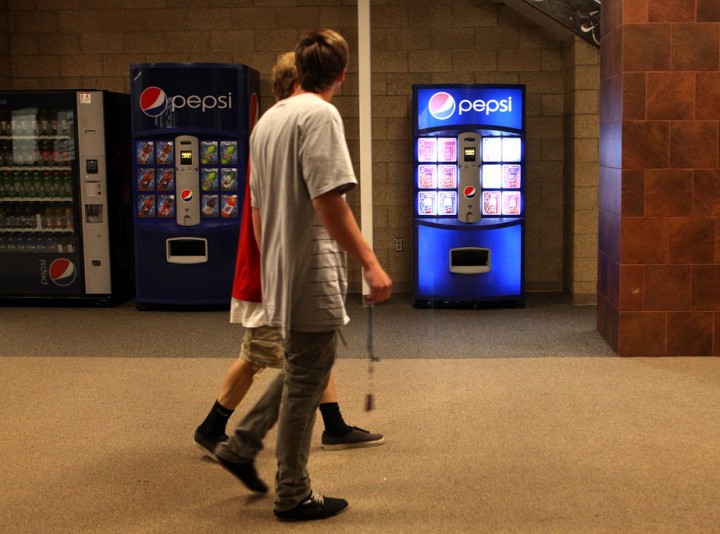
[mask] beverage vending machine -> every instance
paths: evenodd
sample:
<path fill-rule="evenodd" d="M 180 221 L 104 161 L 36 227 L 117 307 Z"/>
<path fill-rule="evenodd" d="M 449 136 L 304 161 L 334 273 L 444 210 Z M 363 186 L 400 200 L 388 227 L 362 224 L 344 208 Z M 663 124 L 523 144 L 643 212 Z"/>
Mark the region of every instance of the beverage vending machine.
<path fill-rule="evenodd" d="M 230 303 L 244 190 L 247 170 L 249 134 L 259 112 L 259 73 L 244 65 L 204 63 L 157 63 L 131 65 L 132 139 L 132 164 L 135 234 L 136 272 L 136 304 L 139 309 L 166 307 L 224 307 Z"/>
<path fill-rule="evenodd" d="M 526 176 L 524 158 L 525 148 L 524 85 L 456 85 L 413 85 L 414 153 L 413 193 L 414 197 L 415 277 L 413 301 L 414 306 L 503 304 L 520 306 L 524 304 L 523 243 L 525 218 L 524 197 Z"/>
<path fill-rule="evenodd" d="M 130 148 L 130 95 L 94 90 L 68 90 L 64 91 L 16 91 L 0 92 L 0 301 L 10 304 L 74 304 L 115 305 L 133 297 L 134 277 L 132 235 L 132 199 L 129 185 L 130 165 L 127 153 Z"/>

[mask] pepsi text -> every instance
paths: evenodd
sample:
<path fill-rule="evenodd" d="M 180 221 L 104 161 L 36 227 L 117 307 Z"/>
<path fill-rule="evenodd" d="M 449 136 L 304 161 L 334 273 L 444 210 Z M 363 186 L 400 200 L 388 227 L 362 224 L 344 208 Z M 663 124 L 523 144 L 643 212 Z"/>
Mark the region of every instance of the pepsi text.
<path fill-rule="evenodd" d="M 503 113 L 505 112 L 512 113 L 512 97 L 508 97 L 507 99 L 501 100 L 494 100 L 494 99 L 486 101 L 479 99 L 472 101 L 465 99 L 460 101 L 458 107 L 458 115 L 461 115 L 472 110 L 479 113 L 484 112 L 486 116 L 497 111 Z"/>
<path fill-rule="evenodd" d="M 170 98 L 171 108 L 172 112 L 185 107 L 196 109 L 200 108 L 202 112 L 211 109 L 232 109 L 232 94 L 231 92 L 226 95 L 208 95 L 201 97 L 197 95 L 184 96 L 182 95 L 177 95 Z"/>

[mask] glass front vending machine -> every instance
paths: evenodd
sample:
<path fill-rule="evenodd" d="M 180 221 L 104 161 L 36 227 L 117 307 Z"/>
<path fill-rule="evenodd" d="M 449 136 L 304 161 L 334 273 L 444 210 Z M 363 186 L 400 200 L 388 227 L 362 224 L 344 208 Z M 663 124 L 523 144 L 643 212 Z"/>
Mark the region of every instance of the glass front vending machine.
<path fill-rule="evenodd" d="M 415 307 L 443 306 L 524 305 L 524 257 L 525 125 L 524 113 L 525 87 L 521 85 L 413 85 L 414 150 L 414 194 L 415 279 L 413 301 Z"/>
<path fill-rule="evenodd" d="M 130 167 L 127 155 L 130 146 L 129 95 L 96 90 L 60 90 L 56 91 L 0 91 L 0 304 L 27 305 L 84 305 L 112 306 L 132 299 L 134 288 L 131 195 L 129 184 Z"/>

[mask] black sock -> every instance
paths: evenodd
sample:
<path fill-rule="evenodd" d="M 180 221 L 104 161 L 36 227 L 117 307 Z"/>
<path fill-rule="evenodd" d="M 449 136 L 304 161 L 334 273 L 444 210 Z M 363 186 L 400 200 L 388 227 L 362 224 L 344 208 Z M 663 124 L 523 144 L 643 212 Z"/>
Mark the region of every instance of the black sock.
<path fill-rule="evenodd" d="M 338 403 L 335 402 L 331 403 L 323 403 L 319 406 L 325 427 L 325 431 L 331 434 L 341 436 L 349 432 L 353 429 L 345 423 L 341 414 Z"/>
<path fill-rule="evenodd" d="M 225 434 L 225 431 L 228 420 L 234 411 L 224 407 L 216 400 L 212 408 L 203 422 L 198 428 L 198 429 L 203 435 L 211 437 L 221 436 Z"/>

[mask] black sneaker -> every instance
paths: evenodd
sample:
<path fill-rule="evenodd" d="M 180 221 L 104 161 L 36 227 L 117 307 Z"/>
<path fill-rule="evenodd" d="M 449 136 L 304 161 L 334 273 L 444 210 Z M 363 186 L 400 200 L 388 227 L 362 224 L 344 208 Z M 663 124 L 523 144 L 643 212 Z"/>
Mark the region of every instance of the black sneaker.
<path fill-rule="evenodd" d="M 352 448 L 356 448 L 377 446 L 384 443 L 384 439 L 383 434 L 371 433 L 366 430 L 356 427 L 351 427 L 351 431 L 346 434 L 340 436 L 334 435 L 324 431 L 322 435 L 322 448 L 325 450 L 338 450 Z"/>
<path fill-rule="evenodd" d="M 219 456 L 216 457 L 217 462 L 225 469 L 241 481 L 246 487 L 252 491 L 260 493 L 266 493 L 268 489 L 267 485 L 259 478 L 253 461 L 241 462 L 243 463 L 226 460 Z"/>
<path fill-rule="evenodd" d="M 228 436 L 224 434 L 216 436 L 207 436 L 200 432 L 199 427 L 194 434 L 194 442 L 211 460 L 217 461 L 217 458 L 214 452 L 218 444 L 228 439 Z"/>
<path fill-rule="evenodd" d="M 280 521 L 289 522 L 318 520 L 328 518 L 343 512 L 348 509 L 348 502 L 344 499 L 328 497 L 324 497 L 318 493 L 312 492 L 308 497 L 295 507 L 287 511 L 274 511 L 276 518 Z"/>

